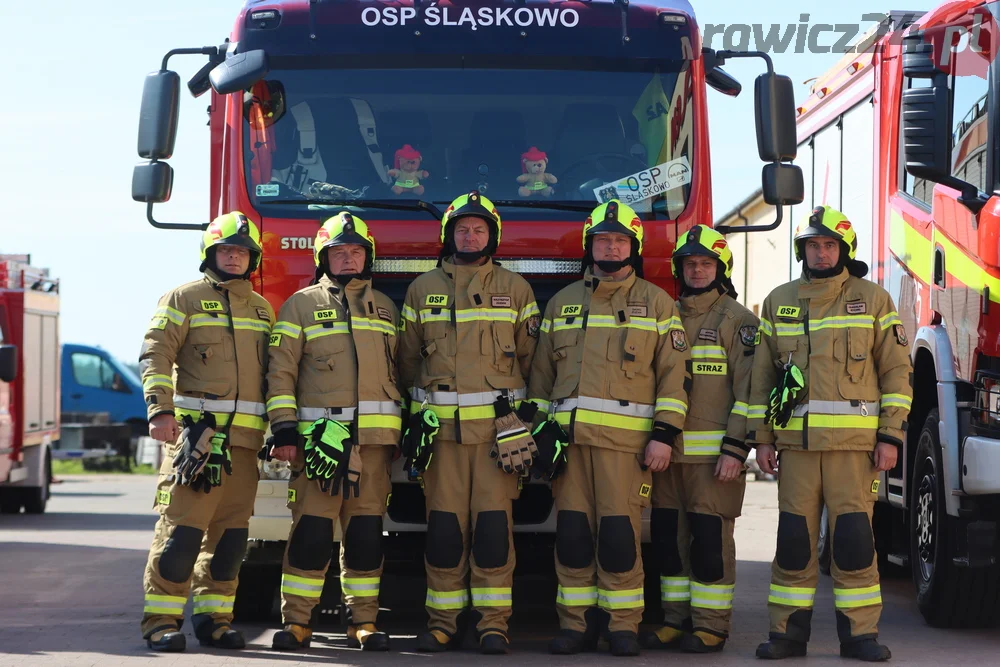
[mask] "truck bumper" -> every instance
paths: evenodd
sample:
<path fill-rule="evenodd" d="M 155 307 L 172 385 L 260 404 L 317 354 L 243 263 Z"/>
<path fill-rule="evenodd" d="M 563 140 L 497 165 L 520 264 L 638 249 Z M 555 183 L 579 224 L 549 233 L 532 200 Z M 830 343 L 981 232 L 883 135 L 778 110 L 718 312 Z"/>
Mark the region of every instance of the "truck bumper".
<path fill-rule="evenodd" d="M 961 472 L 962 490 L 967 494 L 973 495 L 994 494 L 1000 493 L 1000 440 L 978 436 L 968 436 L 963 443 Z"/>

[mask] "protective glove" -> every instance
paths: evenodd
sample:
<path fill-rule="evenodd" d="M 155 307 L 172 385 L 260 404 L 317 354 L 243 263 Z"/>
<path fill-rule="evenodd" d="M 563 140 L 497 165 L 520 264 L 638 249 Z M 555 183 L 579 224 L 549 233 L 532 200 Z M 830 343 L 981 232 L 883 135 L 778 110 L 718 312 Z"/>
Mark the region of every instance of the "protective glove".
<path fill-rule="evenodd" d="M 290 446 L 301 446 L 300 438 L 296 426 L 285 423 L 275 431 L 266 439 L 264 447 L 258 453 L 258 458 L 263 461 L 268 462 L 273 460 L 272 449 Z"/>
<path fill-rule="evenodd" d="M 537 426 L 531 434 L 539 451 L 532 463 L 532 474 L 537 479 L 553 480 L 561 474 L 567 462 L 567 455 L 566 450 L 569 443 L 567 435 L 558 422 L 550 418 Z"/>
<path fill-rule="evenodd" d="M 433 440 L 439 431 L 440 425 L 437 415 L 426 407 L 410 415 L 406 431 L 403 437 L 401 448 L 402 455 L 406 457 L 405 470 L 415 469 L 419 473 L 423 473 L 429 468 L 433 455 Z"/>
<path fill-rule="evenodd" d="M 359 483 L 362 471 L 362 460 L 360 454 L 359 446 L 348 441 L 347 445 L 349 452 L 346 465 L 339 465 L 334 475 L 331 495 L 337 495 L 343 488 L 343 496 L 345 500 L 350 498 L 353 492 L 354 498 L 360 498 L 360 487 Z"/>
<path fill-rule="evenodd" d="M 182 420 L 183 427 L 179 439 L 179 449 L 173 461 L 173 465 L 179 484 L 188 485 L 199 475 L 206 464 L 212 449 L 212 440 L 216 433 L 216 420 L 213 413 L 205 413 L 196 423 L 190 415 L 183 415 Z"/>
<path fill-rule="evenodd" d="M 222 473 L 224 469 L 227 475 L 232 475 L 232 467 L 230 450 L 225 441 L 225 434 L 217 433 L 211 440 L 211 452 L 201 474 L 194 479 L 190 486 L 194 491 L 203 490 L 207 495 L 214 487 L 222 486 Z"/>
<path fill-rule="evenodd" d="M 787 363 L 777 385 L 772 391 L 769 397 L 769 402 L 765 414 L 765 423 L 770 423 L 783 428 L 787 425 L 798 402 L 796 398 L 799 392 L 806 385 L 801 371 L 797 366 Z"/>
<path fill-rule="evenodd" d="M 334 475 L 341 464 L 346 464 L 349 458 L 352 443 L 349 429 L 340 422 L 327 419 L 319 419 L 310 425 L 304 434 L 306 439 L 304 450 L 305 465 L 304 469 L 307 479 L 317 480 L 322 491 L 329 494 L 332 490 Z"/>
<path fill-rule="evenodd" d="M 538 453 L 537 446 L 530 433 L 516 413 L 513 412 L 509 397 L 501 396 L 494 403 L 496 431 L 496 442 L 490 453 L 491 457 L 497 459 L 497 467 L 508 473 L 522 474 L 531 466 L 532 460 Z"/>

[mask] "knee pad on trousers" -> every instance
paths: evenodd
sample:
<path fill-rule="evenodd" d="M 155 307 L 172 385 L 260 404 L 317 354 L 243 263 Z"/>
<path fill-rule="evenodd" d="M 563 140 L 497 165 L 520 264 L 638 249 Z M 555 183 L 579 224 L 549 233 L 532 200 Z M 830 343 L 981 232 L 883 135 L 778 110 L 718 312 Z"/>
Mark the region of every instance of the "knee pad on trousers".
<path fill-rule="evenodd" d="M 776 561 L 780 568 L 791 571 L 798 571 L 806 569 L 810 560 L 812 547 L 806 517 L 782 511 L 779 515 L 779 521 L 777 533 Z"/>
<path fill-rule="evenodd" d="M 211 561 L 210 568 L 211 577 L 216 581 L 231 581 L 236 579 L 246 552 L 246 544 L 248 537 L 248 528 L 231 528 L 225 530 L 218 543 Z"/>
<path fill-rule="evenodd" d="M 176 526 L 167 541 L 160 555 L 159 566 L 159 573 L 164 579 L 176 583 L 184 583 L 191 577 L 195 563 L 200 552 L 204 531 L 190 526 Z"/>
<path fill-rule="evenodd" d="M 692 573 L 697 580 L 708 583 L 720 580 L 724 577 L 724 568 L 722 531 L 723 527 L 722 518 L 718 516 L 695 513 L 687 513 L 692 538 L 691 555 L 691 565 Z"/>
<path fill-rule="evenodd" d="M 509 548 L 507 513 L 502 510 L 492 510 L 478 513 L 472 543 L 472 551 L 477 567 L 485 569 L 489 569 L 502 567 L 507 564 Z"/>
<path fill-rule="evenodd" d="M 661 575 L 666 576 L 676 576 L 682 572 L 683 566 L 677 543 L 678 535 L 679 511 L 675 509 L 663 508 L 653 508 L 651 511 L 650 528 L 653 553 Z"/>
<path fill-rule="evenodd" d="M 331 559 L 333 547 L 333 519 L 310 515 L 302 515 L 291 537 L 288 549 L 288 562 L 290 566 L 297 569 L 311 571 L 322 570 L 327 567 Z"/>
<path fill-rule="evenodd" d="M 629 516 L 603 516 L 600 521 L 598 540 L 598 562 L 604 571 L 610 573 L 623 573 L 631 571 L 635 565 L 637 556 L 635 542 L 635 536 Z"/>
<path fill-rule="evenodd" d="M 865 569 L 872 565 L 875 554 L 873 533 L 867 513 L 863 512 L 844 513 L 836 517 L 833 533 L 833 543 L 832 548 L 833 562 L 842 571 L 855 571 Z"/>
<path fill-rule="evenodd" d="M 458 567 L 462 557 L 464 548 L 460 525 L 456 514 L 432 509 L 429 514 L 426 538 L 426 553 L 427 563 L 433 567 L 446 569 Z"/>
<path fill-rule="evenodd" d="M 556 553 L 559 563 L 565 567 L 577 569 L 587 567 L 592 564 L 594 556 L 594 542 L 590 527 L 590 523 L 586 514 L 578 511 L 561 510 L 557 514 L 556 543 Z"/>
<path fill-rule="evenodd" d="M 383 517 L 379 515 L 360 515 L 351 518 L 344 536 L 344 556 L 346 568 L 357 571 L 369 571 L 376 570 L 382 565 L 383 557 Z"/>

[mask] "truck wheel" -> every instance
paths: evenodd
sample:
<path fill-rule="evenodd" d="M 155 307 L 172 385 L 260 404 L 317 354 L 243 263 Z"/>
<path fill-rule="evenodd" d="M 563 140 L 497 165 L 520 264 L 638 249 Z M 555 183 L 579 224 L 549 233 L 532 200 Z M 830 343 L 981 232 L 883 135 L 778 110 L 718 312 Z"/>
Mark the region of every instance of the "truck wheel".
<path fill-rule="evenodd" d="M 276 566 L 269 564 L 245 562 L 242 566 L 239 575 L 239 581 L 234 604 L 234 620 L 244 622 L 260 622 L 270 620 L 280 576 L 280 565 Z"/>
<path fill-rule="evenodd" d="M 7 488 L 5 489 L 0 489 L 0 514 L 16 514 L 20 513 L 22 503 L 21 502 L 20 489 L 14 488 Z"/>
<path fill-rule="evenodd" d="M 928 624 L 937 627 L 988 627 L 994 625 L 1000 600 L 1000 568 L 993 566 L 985 568 L 957 567 L 952 559 L 956 554 L 954 518 L 947 515 L 938 430 L 939 412 L 935 409 L 928 414 L 918 441 L 912 473 L 910 505 L 910 560 L 918 607 Z"/>
<path fill-rule="evenodd" d="M 40 514 L 44 513 L 50 496 L 51 472 L 51 454 L 47 451 L 46 456 L 43 483 L 41 487 L 33 487 L 24 489 L 24 494 L 23 498 L 24 502 L 25 512 L 31 514 Z"/>
<path fill-rule="evenodd" d="M 830 538 L 829 521 L 829 513 L 826 505 L 824 503 L 822 511 L 819 528 L 819 536 L 817 542 L 817 550 L 820 572 L 824 575 L 830 575 L 831 569 L 832 547 L 832 542 Z"/>

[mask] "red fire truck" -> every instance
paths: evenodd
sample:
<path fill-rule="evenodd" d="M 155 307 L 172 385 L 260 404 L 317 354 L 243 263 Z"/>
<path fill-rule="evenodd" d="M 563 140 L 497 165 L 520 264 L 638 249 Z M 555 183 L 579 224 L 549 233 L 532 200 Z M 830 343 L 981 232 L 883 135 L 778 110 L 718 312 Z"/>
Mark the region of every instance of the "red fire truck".
<path fill-rule="evenodd" d="M 826 204 L 846 211 L 859 234 L 859 256 L 873 267 L 870 277 L 888 289 L 895 300 L 912 353 L 914 398 L 906 439 L 896 468 L 882 475 L 875 514 L 876 544 L 884 565 L 910 566 L 921 613 L 933 625 L 966 627 L 991 625 L 1000 611 L 1000 566 L 997 562 L 997 522 L 1000 517 L 1000 212 L 997 132 L 1000 73 L 994 65 L 1000 2 L 951 1 L 928 13 L 894 12 L 860 46 L 814 83 L 811 94 L 798 108 L 798 160 L 805 172 L 805 201 L 791 213 L 794 220 L 814 205 Z"/>
<path fill-rule="evenodd" d="M 60 436 L 58 315 L 59 311 L 58 281 L 51 279 L 47 271 L 32 267 L 28 256 L 0 255 L 0 513 L 19 513 L 22 508 L 29 513 L 43 513 L 46 507 L 51 477 L 51 446 Z"/>
<path fill-rule="evenodd" d="M 152 207 L 170 197 L 173 169 L 164 161 L 172 155 L 178 120 L 179 78 L 167 65 L 175 55 L 198 55 L 208 60 L 186 85 L 195 96 L 211 90 L 209 113 L 211 172 L 209 217 L 238 208 L 262 226 L 265 254 L 254 285 L 276 307 L 313 277 L 312 243 L 320 221 L 345 207 L 367 221 L 376 238 L 375 285 L 400 303 L 410 280 L 437 265 L 441 214 L 453 198 L 476 188 L 496 204 L 504 221 L 500 260 L 530 280 L 541 308 L 558 289 L 579 277 L 582 221 L 598 203 L 613 197 L 631 204 L 644 217 L 646 278 L 673 291 L 669 260 L 676 237 L 697 223 L 712 221 L 706 87 L 736 96 L 742 87 L 719 67 L 730 57 L 760 57 L 769 70 L 755 81 L 756 123 L 765 194 L 770 204 L 791 204 L 801 199 L 800 173 L 795 165 L 794 109 L 790 80 L 774 74 L 767 55 L 703 50 L 694 11 L 686 0 L 524 0 L 366 1 L 253 0 L 240 12 L 229 39 L 223 46 L 171 50 L 144 84 L 138 143 L 142 163 L 134 169 L 132 198 L 146 203 L 149 223 L 161 228 L 202 229 L 205 225 L 158 223 Z M 249 557 L 278 563 L 288 527 L 284 482 L 265 469 L 250 534 L 256 541 Z M 425 530 L 422 490 L 397 467 L 385 530 L 398 537 Z M 555 533 L 549 486 L 529 483 L 515 504 L 514 519 L 519 536 Z M 537 179 L 541 170 L 556 178 L 537 191 L 518 181 Z"/>

